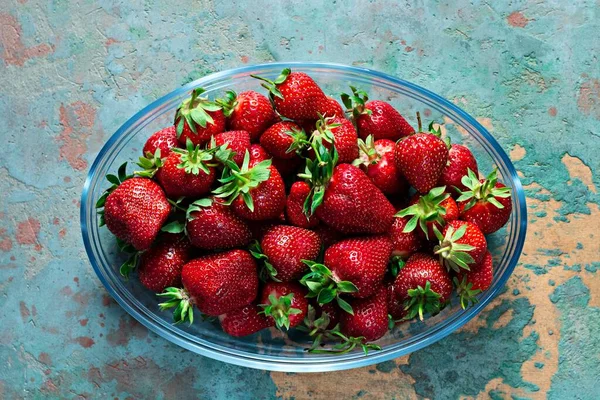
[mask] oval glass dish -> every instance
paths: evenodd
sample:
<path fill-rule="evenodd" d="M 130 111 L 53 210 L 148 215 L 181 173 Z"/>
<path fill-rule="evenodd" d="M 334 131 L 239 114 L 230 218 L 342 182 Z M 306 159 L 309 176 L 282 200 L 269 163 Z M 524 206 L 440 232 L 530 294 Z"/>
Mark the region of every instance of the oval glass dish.
<path fill-rule="evenodd" d="M 472 117 L 451 102 L 421 87 L 383 73 L 367 69 L 326 63 L 297 63 L 291 62 L 249 66 L 212 74 L 190 83 L 157 100 L 136 114 L 114 133 L 98 154 L 89 172 L 83 191 L 81 202 L 81 224 L 84 243 L 92 266 L 109 293 L 128 313 L 145 326 L 173 343 L 202 355 L 237 365 L 268 370 L 298 372 L 317 372 L 355 368 L 385 361 L 414 351 L 438 341 L 464 325 L 481 311 L 502 289 L 513 270 L 521 253 L 527 229 L 525 196 L 518 176 L 507 155 L 489 132 Z M 258 81 L 249 75 L 254 74 L 274 79 L 284 67 L 308 73 L 330 96 L 348 91 L 348 85 L 356 86 L 366 91 L 370 98 L 388 101 L 416 128 L 416 112 L 420 111 L 427 123 L 432 120 L 442 124 L 442 130 L 456 143 L 464 143 L 470 147 L 478 161 L 480 171 L 486 175 L 496 166 L 499 177 L 512 191 L 513 206 L 510 220 L 504 228 L 488 237 L 488 245 L 494 259 L 494 279 L 491 287 L 479 295 L 479 302 L 466 310 L 461 309 L 456 298 L 441 313 L 422 322 L 403 323 L 376 342 L 382 347 L 382 351 L 370 351 L 367 356 L 360 350 L 341 355 L 321 354 L 310 354 L 304 351 L 309 342 L 300 332 L 291 332 L 286 338 L 274 329 L 244 338 L 230 337 L 221 330 L 217 322 L 197 321 L 191 326 L 185 324 L 173 325 L 171 311 L 159 312 L 157 295 L 143 288 L 135 275 L 126 280 L 119 275 L 119 267 L 125 258 L 119 252 L 114 238 L 105 227 L 99 228 L 95 202 L 109 185 L 105 178 L 108 173 L 114 173 L 123 162 L 129 161 L 130 172 L 147 138 L 154 132 L 171 124 L 177 107 L 193 88 L 203 86 L 211 98 L 222 95 L 228 88 L 239 92 L 252 89 L 261 91 Z"/>

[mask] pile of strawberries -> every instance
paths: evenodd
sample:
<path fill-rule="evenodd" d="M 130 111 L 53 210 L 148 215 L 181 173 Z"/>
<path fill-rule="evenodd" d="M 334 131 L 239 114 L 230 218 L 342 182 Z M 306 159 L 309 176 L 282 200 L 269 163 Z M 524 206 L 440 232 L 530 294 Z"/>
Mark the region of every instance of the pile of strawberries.
<path fill-rule="evenodd" d="M 269 92 L 268 97 L 251 90 L 238 94 L 229 90 L 222 99 L 208 100 L 198 88 L 178 108 L 173 125 L 153 134 L 145 144 L 139 170 L 128 176 L 124 164 L 115 175 L 106 176 L 112 185 L 97 202 L 102 221 L 116 237 L 122 250 L 131 254 L 120 270 L 125 277 L 135 268 L 141 284 L 163 298 L 160 309 L 174 308 L 175 322 L 193 321 L 195 309 L 205 318 L 217 317 L 223 330 L 234 337 L 248 335 L 273 326 L 284 331 L 293 328 L 303 329 L 314 341 L 309 351 L 342 353 L 358 348 L 379 349 L 374 342 L 396 324 L 438 313 L 456 291 L 464 308 L 492 283 L 493 267 L 485 236 L 503 227 L 511 214 L 511 193 L 497 178 L 495 170 L 480 180 L 475 158 L 467 147 L 443 140 L 439 129 L 422 130 L 420 118 L 417 132 L 388 102 L 368 99 L 366 93 L 351 86 L 351 93 L 341 95 L 343 106 L 325 93 L 307 74 L 286 69 L 274 80 L 257 77 Z"/>

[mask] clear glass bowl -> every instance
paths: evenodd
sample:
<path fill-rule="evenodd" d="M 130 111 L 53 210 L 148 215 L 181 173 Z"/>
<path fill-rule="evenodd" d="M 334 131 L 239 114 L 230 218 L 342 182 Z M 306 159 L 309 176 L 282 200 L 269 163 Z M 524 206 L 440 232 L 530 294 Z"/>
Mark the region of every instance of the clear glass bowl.
<path fill-rule="evenodd" d="M 337 370 L 360 367 L 389 360 L 417 350 L 440 340 L 465 324 L 480 312 L 503 288 L 521 254 L 527 227 L 525 197 L 519 178 L 508 156 L 492 136 L 475 119 L 447 100 L 421 87 L 385 74 L 367 69 L 326 63 L 295 63 L 291 62 L 249 66 L 212 74 L 188 84 L 155 101 L 128 120 L 108 141 L 101 150 L 91 168 L 84 186 L 81 203 L 81 224 L 84 243 L 92 266 L 107 290 L 120 305 L 139 322 L 171 342 L 202 355 L 234 364 L 261 369 L 296 372 L 313 372 Z M 95 202 L 107 187 L 106 174 L 115 172 L 123 162 L 129 161 L 131 170 L 140 153 L 146 139 L 154 132 L 172 123 L 175 109 L 193 88 L 203 86 L 210 96 L 219 96 L 229 88 L 238 92 L 251 89 L 260 90 L 259 82 L 249 75 L 254 74 L 274 79 L 286 67 L 305 72 L 314 78 L 329 95 L 348 91 L 348 85 L 357 86 L 367 91 L 372 99 L 380 99 L 391 102 L 416 128 L 415 111 L 420 111 L 426 121 L 433 120 L 443 124 L 454 143 L 465 143 L 471 148 L 478 160 L 480 171 L 486 174 L 494 167 L 498 167 L 499 179 L 512 189 L 513 207 L 511 218 L 506 227 L 487 238 L 495 261 L 494 279 L 491 287 L 479 296 L 479 303 L 464 311 L 455 300 L 438 315 L 421 322 L 401 325 L 376 342 L 382 347 L 382 351 L 372 351 L 366 356 L 360 351 L 342 355 L 309 354 L 304 351 L 308 343 L 302 335 L 292 332 L 287 338 L 272 329 L 244 338 L 234 338 L 225 334 L 216 323 L 197 321 L 191 326 L 172 324 L 171 312 L 159 312 L 156 296 L 142 287 L 134 276 L 126 282 L 117 271 L 123 259 L 112 236 L 105 227 L 99 228 Z"/>

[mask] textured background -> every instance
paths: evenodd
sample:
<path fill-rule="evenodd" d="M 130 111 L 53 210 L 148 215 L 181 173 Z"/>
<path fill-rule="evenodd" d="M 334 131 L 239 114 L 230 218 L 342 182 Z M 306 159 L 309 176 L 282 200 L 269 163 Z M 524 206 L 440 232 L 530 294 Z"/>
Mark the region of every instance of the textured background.
<path fill-rule="evenodd" d="M 87 398 L 167 397 L 190 398 L 401 398 L 597 398 L 597 380 L 600 373 L 600 252 L 598 228 L 600 221 L 600 128 L 600 1 L 532 1 L 492 2 L 466 1 L 366 2 L 336 1 L 329 3 L 253 1 L 247 10 L 241 2 L 162 2 L 147 0 L 2 0 L 0 7 L 0 335 L 0 398 L 26 397 Z M 305 375 L 265 372 L 231 366 L 186 352 L 147 331 L 124 313 L 104 291 L 87 261 L 80 237 L 78 203 L 86 171 L 105 140 L 137 110 L 182 84 L 212 71 L 273 60 L 320 60 L 371 67 L 420 84 L 456 102 L 485 125 L 511 155 L 526 187 L 530 217 L 528 239 L 521 260 L 506 289 L 479 317 L 448 338 L 414 354 L 371 367 L 335 373 Z"/>

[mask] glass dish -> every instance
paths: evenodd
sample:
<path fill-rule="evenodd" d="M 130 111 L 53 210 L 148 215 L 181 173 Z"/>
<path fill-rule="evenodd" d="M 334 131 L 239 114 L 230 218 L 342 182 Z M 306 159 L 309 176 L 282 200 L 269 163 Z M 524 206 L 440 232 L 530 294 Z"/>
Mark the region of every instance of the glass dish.
<path fill-rule="evenodd" d="M 488 131 L 472 117 L 451 102 L 421 87 L 386 74 L 368 69 L 335 64 L 290 62 L 248 66 L 212 74 L 190 83 L 157 100 L 136 114 L 117 130 L 100 151 L 91 168 L 84 186 L 81 202 L 81 225 L 84 243 L 92 266 L 109 293 L 128 313 L 145 326 L 173 343 L 204 356 L 247 367 L 278 371 L 301 372 L 317 372 L 354 368 L 378 363 L 410 353 L 438 341 L 464 325 L 475 316 L 501 291 L 519 259 L 525 238 L 527 225 L 525 197 L 519 178 L 508 156 Z M 382 347 L 382 351 L 370 351 L 368 355 L 358 351 L 343 355 L 311 354 L 304 351 L 308 343 L 302 335 L 292 332 L 287 338 L 272 329 L 246 338 L 234 338 L 223 333 L 217 323 L 197 320 L 192 326 L 172 324 L 171 312 L 159 312 L 157 297 L 142 287 L 134 276 L 127 281 L 120 276 L 118 267 L 123 261 L 114 239 L 105 227 L 99 228 L 95 203 L 109 184 L 105 179 L 106 174 L 115 172 L 123 162 L 130 161 L 129 171 L 133 171 L 131 163 L 138 158 L 145 141 L 152 133 L 172 123 L 175 109 L 193 88 L 203 86 L 210 96 L 221 96 L 228 88 L 239 92 L 250 89 L 261 90 L 259 82 L 249 74 L 255 74 L 273 79 L 286 67 L 305 72 L 314 78 L 329 95 L 348 90 L 349 84 L 367 91 L 372 99 L 382 99 L 391 103 L 416 127 L 415 111 L 420 111 L 426 121 L 432 120 L 442 123 L 453 142 L 467 144 L 476 156 L 481 173 L 488 174 L 494 166 L 498 168 L 499 179 L 513 190 L 513 211 L 509 222 L 505 228 L 488 237 L 490 250 L 494 256 L 495 268 L 492 286 L 479 296 L 479 303 L 463 311 L 455 299 L 439 314 L 424 321 L 400 325 L 376 342 Z"/>

